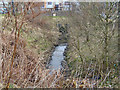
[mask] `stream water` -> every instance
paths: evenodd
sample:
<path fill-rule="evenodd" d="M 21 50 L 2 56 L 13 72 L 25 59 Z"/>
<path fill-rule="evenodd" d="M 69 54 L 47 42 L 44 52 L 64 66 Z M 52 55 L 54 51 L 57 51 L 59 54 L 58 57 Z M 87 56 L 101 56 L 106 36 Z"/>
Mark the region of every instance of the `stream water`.
<path fill-rule="evenodd" d="M 61 64 L 61 63 L 64 59 L 65 58 L 64 53 L 67 46 L 67 43 L 62 43 L 64 44 L 61 44 L 55 48 L 54 53 L 53 51 L 51 62 L 50 60 L 49 66 L 50 70 L 57 70 L 63 68 Z"/>

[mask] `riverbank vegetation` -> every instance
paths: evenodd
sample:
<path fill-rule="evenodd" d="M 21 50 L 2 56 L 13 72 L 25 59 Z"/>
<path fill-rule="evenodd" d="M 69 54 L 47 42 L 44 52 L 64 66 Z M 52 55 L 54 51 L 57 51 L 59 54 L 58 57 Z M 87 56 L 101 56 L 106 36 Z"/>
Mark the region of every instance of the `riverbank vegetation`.
<path fill-rule="evenodd" d="M 32 11 L 32 9 L 37 8 L 36 9 L 40 7 L 41 3 L 25 3 L 25 9 L 23 12 L 20 8 L 23 3 L 14 3 L 15 6 L 14 11 L 10 11 L 6 14 L 2 20 L 2 25 L 0 33 L 0 81 L 1 85 L 0 88 L 17 88 L 21 87 L 22 88 L 29 87 L 33 88 L 44 87 L 55 87 L 57 82 L 63 77 L 60 73 L 59 71 L 53 72 L 52 76 L 50 73 L 49 74 L 50 70 L 46 69 L 46 65 L 50 56 L 53 47 L 58 43 L 57 41 L 60 34 L 58 30 L 57 29 L 56 22 L 51 18 L 43 18 L 42 14 L 46 13 L 44 12 L 43 12 L 38 9 L 40 11 L 34 12 L 36 11 Z M 28 4 L 31 6 L 29 7 L 28 8 Z M 11 6 L 12 10 L 14 9 Z M 17 10 L 16 12 L 16 8 L 18 8 Z M 28 12 L 31 11 L 33 12 Z"/>
<path fill-rule="evenodd" d="M 70 39 L 69 40 L 69 45 L 67 55 L 67 59 L 71 73 L 72 76 L 77 79 L 84 79 L 88 82 L 90 82 L 97 81 L 93 83 L 93 84 L 98 87 L 108 87 L 106 88 L 117 87 L 118 89 L 119 82 L 118 77 L 119 79 L 119 67 L 118 48 L 118 8 L 117 3 L 79 3 L 79 6 L 78 6 L 74 8 L 75 10 L 69 13 L 69 22 L 71 27 L 68 32 L 69 32 Z"/>
<path fill-rule="evenodd" d="M 35 3 L 25 3 L 14 3 L 14 9 L 12 6 L 8 13 L 2 16 L 2 24 L 0 28 L 0 88 L 91 88 L 95 87 L 100 88 L 118 88 L 119 84 L 119 68 L 118 45 L 118 3 L 81 3 L 83 2 L 77 3 L 72 3 L 73 7 L 73 10 L 68 12 L 63 12 L 65 16 L 55 16 L 55 17 L 45 15 L 49 12 L 39 10 L 42 3 Z M 52 53 L 56 45 L 60 43 L 67 43 L 67 48 L 64 54 L 65 54 L 66 58 L 65 57 L 66 62 L 62 62 L 66 70 L 60 71 L 62 70 L 55 71 L 51 74 L 49 69 L 45 68 L 49 61 Z M 24 11 L 21 8 L 23 4 L 24 4 Z"/>

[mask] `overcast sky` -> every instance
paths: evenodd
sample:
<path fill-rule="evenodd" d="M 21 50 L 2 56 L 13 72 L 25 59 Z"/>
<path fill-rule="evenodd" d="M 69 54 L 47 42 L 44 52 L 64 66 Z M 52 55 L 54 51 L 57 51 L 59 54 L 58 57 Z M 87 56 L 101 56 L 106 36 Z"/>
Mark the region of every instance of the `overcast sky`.
<path fill-rule="evenodd" d="M 75 1 L 80 2 L 119 2 L 120 0 L 13 0 L 15 2 L 34 2 L 32 1 L 37 2 L 60 2 L 64 1 L 75 2 Z M 11 2 L 12 0 L 0 0 L 0 2 L 3 1 L 7 1 Z"/>

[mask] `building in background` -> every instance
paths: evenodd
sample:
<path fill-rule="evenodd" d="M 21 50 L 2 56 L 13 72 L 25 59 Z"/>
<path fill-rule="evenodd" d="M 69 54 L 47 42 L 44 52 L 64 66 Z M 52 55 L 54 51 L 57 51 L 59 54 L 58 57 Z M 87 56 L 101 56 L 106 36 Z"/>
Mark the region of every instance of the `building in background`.
<path fill-rule="evenodd" d="M 42 8 L 46 10 L 55 11 L 65 11 L 72 10 L 72 6 L 71 2 L 66 1 L 58 2 L 54 2 L 50 1 L 52 2 L 42 2 L 44 3 Z"/>
<path fill-rule="evenodd" d="M 8 4 L 9 6 L 8 2 L 3 2 L 5 3 L 1 2 L 0 3 L 0 14 L 4 14 L 7 13 L 7 8 L 9 7 Z"/>
<path fill-rule="evenodd" d="M 43 3 L 43 6 L 41 7 L 42 10 L 46 10 L 46 11 L 69 11 L 69 10 L 72 10 L 72 5 L 71 2 L 65 1 L 65 0 L 61 1 L 58 0 L 58 1 L 55 2 L 52 2 L 52 0 L 50 2 L 42 2 Z M 3 14 L 7 12 L 7 8 L 6 7 L 10 7 L 8 5 L 11 5 L 14 8 L 14 4 L 13 4 L 14 2 L 13 2 L 10 4 L 8 2 L 4 2 L 4 4 L 3 4 L 3 2 L 0 2 L 0 13 L 2 13 Z M 24 7 L 23 7 L 23 9 L 22 9 L 24 11 Z M 13 13 L 14 13 L 14 9 L 13 9 Z M 23 6 L 24 6 L 24 3 Z M 6 4 L 4 5 L 4 4 Z M 10 9 L 10 8 L 9 8 Z"/>
<path fill-rule="evenodd" d="M 67 2 L 63 2 L 63 9 L 64 11 L 68 11 L 72 10 L 72 3 L 70 2 L 65 1 Z"/>

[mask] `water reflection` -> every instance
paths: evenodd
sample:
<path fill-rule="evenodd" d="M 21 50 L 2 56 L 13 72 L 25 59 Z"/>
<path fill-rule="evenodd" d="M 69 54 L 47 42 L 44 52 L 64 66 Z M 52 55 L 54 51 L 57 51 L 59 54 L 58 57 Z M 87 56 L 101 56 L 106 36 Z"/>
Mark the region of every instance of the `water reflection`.
<path fill-rule="evenodd" d="M 64 53 L 67 46 L 67 43 L 63 43 L 65 44 L 61 44 L 55 48 L 55 50 L 52 55 L 52 60 L 50 61 L 49 68 L 52 70 L 57 70 L 63 68 L 61 64 L 61 63 L 64 59 L 65 58 Z"/>

